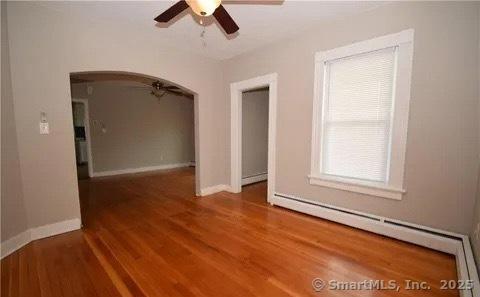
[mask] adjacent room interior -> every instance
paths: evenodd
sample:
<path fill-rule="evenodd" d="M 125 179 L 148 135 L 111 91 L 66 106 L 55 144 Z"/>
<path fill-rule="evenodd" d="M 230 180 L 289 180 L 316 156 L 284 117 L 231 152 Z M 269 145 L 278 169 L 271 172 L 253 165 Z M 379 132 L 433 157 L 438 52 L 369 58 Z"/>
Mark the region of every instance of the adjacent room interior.
<path fill-rule="evenodd" d="M 111 296 L 423 296 L 480 297 L 479 266 L 480 260 L 480 2 L 378 2 L 181 0 L 177 1 L 1 1 L 1 297 Z"/>
<path fill-rule="evenodd" d="M 242 186 L 248 185 L 268 180 L 268 112 L 269 92 L 268 88 L 261 88 L 242 92 L 242 154 Z"/>
<path fill-rule="evenodd" d="M 94 73 L 71 74 L 71 90 L 74 126 L 75 131 L 77 164 L 84 164 L 91 160 L 89 177 L 107 176 L 148 171 L 195 166 L 194 101 L 194 95 L 179 87 L 159 80 L 138 75 L 129 74 L 93 72 Z"/>
<path fill-rule="evenodd" d="M 148 175 L 150 179 L 158 178 L 162 175 L 181 172 L 189 181 L 187 194 L 195 195 L 195 153 L 194 96 L 186 90 L 165 81 L 137 74 L 95 71 L 97 72 L 74 73 L 70 75 L 77 175 L 79 180 L 79 196 L 84 227 L 88 225 L 88 220 L 96 211 L 101 213 L 102 201 L 106 200 L 110 208 L 117 207 L 115 201 L 100 195 L 96 197 L 96 191 L 87 191 L 104 183 L 121 185 L 125 175 Z M 89 178 L 105 177 L 98 181 Z M 101 207 L 94 210 L 91 206 Z"/>

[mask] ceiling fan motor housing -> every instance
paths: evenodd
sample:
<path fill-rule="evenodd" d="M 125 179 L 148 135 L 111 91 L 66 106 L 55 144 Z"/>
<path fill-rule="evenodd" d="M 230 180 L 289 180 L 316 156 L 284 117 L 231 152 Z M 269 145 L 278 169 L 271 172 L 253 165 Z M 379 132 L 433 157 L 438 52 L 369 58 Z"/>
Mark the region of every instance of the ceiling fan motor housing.
<path fill-rule="evenodd" d="M 204 16 L 208 16 L 212 15 L 221 3 L 221 0 L 187 0 L 187 3 L 197 15 Z"/>
<path fill-rule="evenodd" d="M 160 81 L 156 81 L 152 83 L 152 87 L 158 90 L 160 90 L 163 85 Z"/>

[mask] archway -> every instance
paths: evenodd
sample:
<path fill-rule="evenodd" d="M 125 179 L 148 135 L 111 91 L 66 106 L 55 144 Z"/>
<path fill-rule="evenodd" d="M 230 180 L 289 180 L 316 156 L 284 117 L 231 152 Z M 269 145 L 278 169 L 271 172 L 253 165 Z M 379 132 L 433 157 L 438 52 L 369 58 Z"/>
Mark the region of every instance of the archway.
<path fill-rule="evenodd" d="M 122 86 L 126 85 L 130 88 L 145 89 L 146 93 L 152 95 L 152 99 L 159 100 L 164 100 L 165 96 L 175 96 L 193 101 L 193 137 L 195 176 L 195 193 L 198 197 L 200 193 L 200 157 L 199 134 L 199 121 L 198 94 L 192 90 L 176 83 L 157 77 L 139 73 L 120 71 L 88 71 L 84 72 L 74 72 L 70 73 L 71 94 L 73 100 L 82 105 L 83 97 L 88 97 L 90 93 L 94 92 L 93 86 L 100 83 L 115 83 Z M 95 125 L 99 129 L 105 133 L 108 128 L 100 121 L 89 117 L 85 126 L 85 135 L 86 141 L 90 146 L 87 145 L 88 157 L 88 174 L 90 177 L 103 176 L 108 174 L 99 173 L 94 170 L 90 134 L 91 136 L 91 127 Z M 162 166 L 142 167 L 137 171 L 133 170 L 111 170 L 107 172 L 116 174 L 148 171 L 149 169 L 162 168 Z M 83 86 L 82 90 L 83 94 L 77 90 L 77 86 Z M 74 122 L 74 115 L 72 106 L 72 122 Z M 77 168 L 77 176 L 79 173 Z M 76 158 L 78 159 L 78 152 Z"/>

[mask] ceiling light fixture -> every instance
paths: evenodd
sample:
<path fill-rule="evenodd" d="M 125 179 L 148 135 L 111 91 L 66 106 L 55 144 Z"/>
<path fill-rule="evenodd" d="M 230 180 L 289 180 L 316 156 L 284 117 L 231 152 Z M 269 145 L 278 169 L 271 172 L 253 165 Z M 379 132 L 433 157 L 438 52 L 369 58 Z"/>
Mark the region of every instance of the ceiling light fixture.
<path fill-rule="evenodd" d="M 167 23 L 179 15 L 183 12 L 188 8 L 191 8 L 194 13 L 202 17 L 208 17 L 213 15 L 215 19 L 225 32 L 227 34 L 233 34 L 239 30 L 238 26 L 229 14 L 221 4 L 222 0 L 180 0 L 173 5 L 155 18 L 155 21 L 162 23 Z"/>
<path fill-rule="evenodd" d="M 208 16 L 212 15 L 219 6 L 221 4 L 221 0 L 187 0 L 187 3 L 197 15 L 202 16 Z"/>

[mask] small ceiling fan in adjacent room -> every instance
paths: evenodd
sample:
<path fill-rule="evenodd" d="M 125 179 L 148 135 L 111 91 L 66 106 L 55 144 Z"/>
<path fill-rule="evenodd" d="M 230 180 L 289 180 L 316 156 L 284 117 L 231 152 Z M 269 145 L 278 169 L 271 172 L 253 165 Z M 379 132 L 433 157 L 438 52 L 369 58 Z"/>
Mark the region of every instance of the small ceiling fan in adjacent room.
<path fill-rule="evenodd" d="M 189 7 L 198 15 L 202 17 L 213 15 L 217 21 L 221 26 L 227 34 L 233 34 L 239 30 L 238 26 L 229 14 L 222 5 L 220 0 L 181 0 L 176 3 L 168 9 L 161 14 L 155 18 L 155 21 L 162 23 L 166 23 L 181 13 Z"/>
<path fill-rule="evenodd" d="M 187 97 L 188 98 L 193 99 L 193 95 L 192 95 L 181 90 L 179 87 L 171 85 L 167 85 L 157 80 L 151 83 L 151 89 L 150 94 L 158 98 L 159 99 L 165 95 L 167 94 L 171 94 L 179 96 Z"/>

